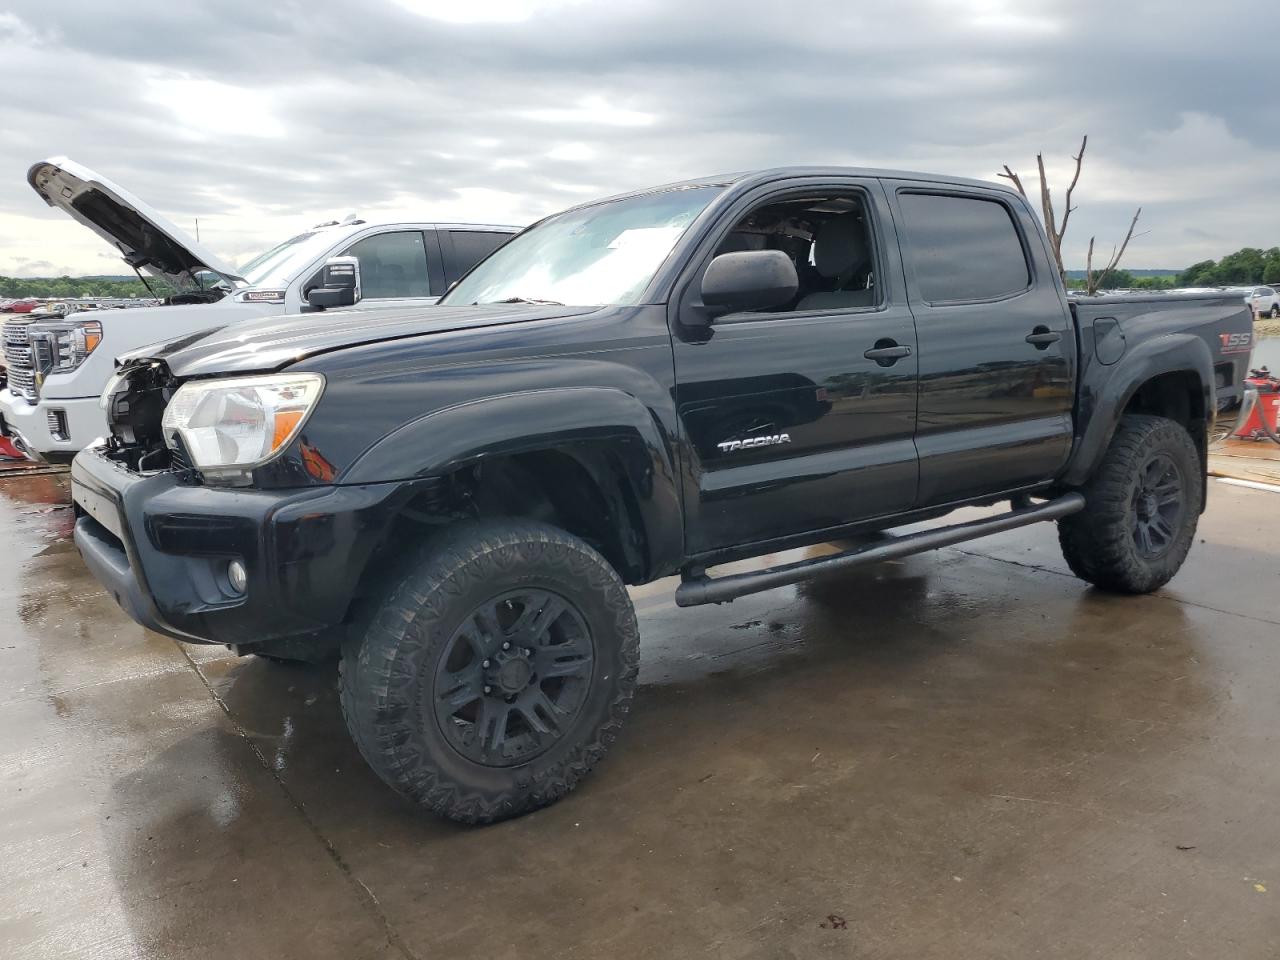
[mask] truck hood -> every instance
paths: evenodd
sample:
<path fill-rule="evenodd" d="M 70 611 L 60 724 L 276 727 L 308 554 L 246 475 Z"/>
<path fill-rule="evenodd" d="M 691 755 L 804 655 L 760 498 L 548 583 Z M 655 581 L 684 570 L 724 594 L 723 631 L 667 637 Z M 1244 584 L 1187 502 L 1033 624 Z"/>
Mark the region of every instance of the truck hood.
<path fill-rule="evenodd" d="M 55 157 L 34 164 L 28 171 L 28 183 L 46 203 L 62 210 L 119 249 L 128 265 L 164 279 L 179 290 L 193 290 L 211 283 L 197 281 L 195 274 L 200 271 L 211 272 L 232 286 L 243 282 L 234 269 L 146 204 L 106 178 L 65 157 Z"/>
<path fill-rule="evenodd" d="M 491 304 L 472 306 L 329 311 L 240 322 L 207 335 L 199 334 L 141 348 L 116 358 L 121 367 L 145 361 L 163 361 L 173 375 L 181 378 L 275 370 L 320 353 L 353 346 L 459 330 L 586 315 L 600 309 L 592 306 L 577 307 L 518 304 Z"/>

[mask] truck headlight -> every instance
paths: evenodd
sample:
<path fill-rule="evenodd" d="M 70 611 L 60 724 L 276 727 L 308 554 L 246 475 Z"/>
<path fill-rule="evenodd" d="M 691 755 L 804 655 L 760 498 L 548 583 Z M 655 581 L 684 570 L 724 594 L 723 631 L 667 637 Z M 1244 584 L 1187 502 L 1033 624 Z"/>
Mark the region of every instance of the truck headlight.
<path fill-rule="evenodd" d="M 66 373 L 77 369 L 100 344 L 103 337 L 101 321 L 73 319 L 60 322 L 43 324 L 33 324 L 29 330 L 28 335 L 44 373 Z"/>
<path fill-rule="evenodd" d="M 125 382 L 127 378 L 124 374 L 117 372 L 109 378 L 99 398 L 99 407 L 105 412 L 110 413 L 111 407 L 111 403 L 116 393 Z"/>
<path fill-rule="evenodd" d="M 248 471 L 274 457 L 296 436 L 321 393 L 324 381 L 320 375 L 301 373 L 187 382 L 175 392 L 162 417 L 162 433 L 170 449 L 182 448 L 192 465 L 208 478 L 232 480 L 245 478 Z"/>

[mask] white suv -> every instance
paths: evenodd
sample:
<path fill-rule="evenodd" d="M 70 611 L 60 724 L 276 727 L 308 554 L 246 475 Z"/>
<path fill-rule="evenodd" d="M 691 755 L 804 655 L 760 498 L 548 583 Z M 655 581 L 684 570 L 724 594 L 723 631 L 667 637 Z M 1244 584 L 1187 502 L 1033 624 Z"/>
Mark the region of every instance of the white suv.
<path fill-rule="evenodd" d="M 1245 302 L 1250 305 L 1255 315 L 1261 317 L 1280 318 L 1280 296 L 1275 288 L 1270 286 L 1260 286 L 1252 289 L 1245 297 Z"/>
<path fill-rule="evenodd" d="M 517 227 L 399 221 L 366 221 L 353 217 L 320 225 L 283 242 L 237 269 L 227 264 L 130 193 L 71 160 L 55 157 L 32 166 L 27 181 L 46 202 L 63 210 L 117 247 L 130 267 L 164 281 L 173 292 L 160 307 L 72 313 L 56 319 L 19 316 L 6 322 L 2 336 L 9 386 L 0 392 L 0 430 L 32 459 L 67 462 L 80 450 L 105 434 L 107 425 L 98 399 L 113 370 L 114 357 L 155 342 L 198 337 L 246 319 L 302 312 L 313 289 L 320 287 L 324 265 L 334 256 L 354 257 L 358 263 L 358 308 L 430 305 L 469 268 L 518 231 Z"/>

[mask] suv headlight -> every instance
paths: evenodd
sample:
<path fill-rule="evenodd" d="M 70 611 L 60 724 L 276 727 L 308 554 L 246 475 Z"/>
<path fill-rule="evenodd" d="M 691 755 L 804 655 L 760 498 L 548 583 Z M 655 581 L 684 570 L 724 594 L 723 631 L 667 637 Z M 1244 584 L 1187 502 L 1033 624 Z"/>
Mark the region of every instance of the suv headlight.
<path fill-rule="evenodd" d="M 188 382 L 180 386 L 168 404 L 162 417 L 162 431 L 167 445 L 172 449 L 182 448 L 192 464 L 208 478 L 229 480 L 246 479 L 249 470 L 270 460 L 296 436 L 322 392 L 324 381 L 319 374 L 300 373 Z"/>
<path fill-rule="evenodd" d="M 32 324 L 27 334 L 36 350 L 44 373 L 65 373 L 77 369 L 100 344 L 103 337 L 101 321 L 73 319 L 60 322 Z M 47 344 L 46 350 L 39 349 Z"/>

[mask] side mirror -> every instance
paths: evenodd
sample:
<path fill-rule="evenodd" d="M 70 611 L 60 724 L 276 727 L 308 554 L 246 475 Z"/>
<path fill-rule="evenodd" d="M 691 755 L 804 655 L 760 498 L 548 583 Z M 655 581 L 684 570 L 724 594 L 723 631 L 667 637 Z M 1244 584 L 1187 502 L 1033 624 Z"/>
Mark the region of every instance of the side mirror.
<path fill-rule="evenodd" d="M 704 305 L 716 313 L 725 313 L 765 309 L 783 304 L 795 297 L 800 286 L 795 264 L 784 252 L 775 250 L 759 250 L 721 254 L 713 259 L 704 274 L 701 286 L 701 297 Z"/>
<path fill-rule="evenodd" d="M 341 256 L 328 259 L 323 267 L 320 286 L 312 289 L 307 296 L 308 305 L 316 311 L 332 307 L 346 307 L 355 305 L 361 298 L 360 271 L 358 258 L 350 256 Z"/>

